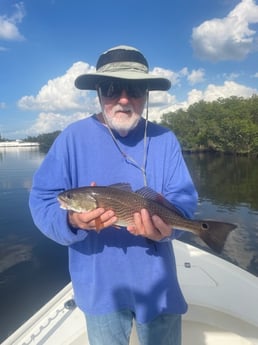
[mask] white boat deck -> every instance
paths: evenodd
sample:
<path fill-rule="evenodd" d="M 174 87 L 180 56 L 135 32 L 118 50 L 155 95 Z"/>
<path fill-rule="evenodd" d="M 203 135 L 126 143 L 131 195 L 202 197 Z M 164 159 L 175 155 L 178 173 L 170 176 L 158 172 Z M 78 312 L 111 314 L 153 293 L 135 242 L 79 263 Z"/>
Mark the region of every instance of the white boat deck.
<path fill-rule="evenodd" d="M 219 258 L 179 241 L 175 241 L 175 246 L 179 279 L 184 293 L 189 305 L 189 310 L 183 317 L 183 338 L 182 345 L 258 345 L 258 278 Z M 65 303 L 74 297 L 71 284 L 67 286 L 3 343 L 1 345 L 40 345 L 44 344 L 51 345 L 88 345 L 84 314 L 77 308 L 66 309 Z M 134 329 L 129 345 L 139 345 Z"/>

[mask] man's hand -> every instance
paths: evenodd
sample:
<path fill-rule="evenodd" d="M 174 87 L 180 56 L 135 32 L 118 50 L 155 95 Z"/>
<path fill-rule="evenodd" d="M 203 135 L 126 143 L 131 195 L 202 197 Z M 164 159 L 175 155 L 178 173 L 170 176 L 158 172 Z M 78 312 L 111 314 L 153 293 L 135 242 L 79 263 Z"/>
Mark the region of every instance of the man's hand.
<path fill-rule="evenodd" d="M 114 224 L 117 220 L 117 218 L 112 210 L 106 210 L 102 208 L 97 208 L 97 209 L 87 212 L 79 213 L 71 211 L 68 212 L 68 221 L 70 225 L 74 228 L 78 228 L 86 230 L 93 230 L 98 232 L 103 229 L 110 226 L 114 225 Z M 92 182 L 90 186 L 96 186 L 96 182 Z"/>
<path fill-rule="evenodd" d="M 134 221 L 135 225 L 133 226 L 128 226 L 127 229 L 131 234 L 136 235 L 140 235 L 147 238 L 155 241 L 159 241 L 167 237 L 171 236 L 173 230 L 166 223 L 165 224 L 161 218 L 155 215 L 151 217 L 149 213 L 146 209 L 142 209 L 139 213 L 135 213 L 134 216 Z"/>
<path fill-rule="evenodd" d="M 71 211 L 68 212 L 68 221 L 70 225 L 74 228 L 78 228 L 86 230 L 94 230 L 98 232 L 104 228 L 114 225 L 114 224 L 117 220 L 117 218 L 112 210 L 109 210 L 105 211 L 105 209 L 101 208 L 97 208 L 97 209 L 87 212 L 79 213 Z"/>

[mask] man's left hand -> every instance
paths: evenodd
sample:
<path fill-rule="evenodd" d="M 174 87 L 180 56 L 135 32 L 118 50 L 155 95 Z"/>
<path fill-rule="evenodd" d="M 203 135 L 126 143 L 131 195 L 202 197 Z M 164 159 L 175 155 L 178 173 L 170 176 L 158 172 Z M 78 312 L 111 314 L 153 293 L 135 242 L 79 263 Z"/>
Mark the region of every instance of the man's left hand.
<path fill-rule="evenodd" d="M 145 209 L 142 209 L 139 213 L 135 213 L 134 216 L 134 226 L 128 226 L 127 229 L 131 234 L 136 235 L 140 235 L 147 238 L 155 241 L 159 241 L 167 237 L 171 236 L 173 229 L 165 223 L 163 221 L 160 217 L 156 216 L 157 215 L 150 216 L 149 212 Z"/>

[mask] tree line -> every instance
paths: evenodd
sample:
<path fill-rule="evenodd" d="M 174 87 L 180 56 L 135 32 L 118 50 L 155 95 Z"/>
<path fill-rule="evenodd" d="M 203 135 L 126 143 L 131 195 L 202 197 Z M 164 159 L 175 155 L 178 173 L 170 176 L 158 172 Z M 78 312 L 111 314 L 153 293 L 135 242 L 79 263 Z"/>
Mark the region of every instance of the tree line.
<path fill-rule="evenodd" d="M 190 106 L 186 110 L 182 109 L 164 114 L 161 119 L 160 124 L 170 129 L 175 133 L 181 144 L 183 152 L 200 152 L 211 151 L 235 154 L 258 156 L 258 95 L 254 95 L 248 99 L 240 97 L 221 98 L 212 102 L 200 101 Z M 39 142 L 42 150 L 47 151 L 60 132 L 59 130 L 51 133 L 41 134 L 37 136 L 30 136 L 23 140 L 32 142 L 34 141 Z"/>
<path fill-rule="evenodd" d="M 161 119 L 161 124 L 171 129 L 177 136 L 181 144 L 184 151 L 198 152 L 199 151 L 213 151 L 236 154 L 254 155 L 258 156 L 258 95 L 254 95 L 248 99 L 240 97 L 221 98 L 212 102 L 200 101 L 192 105 L 186 110 L 180 109 L 174 112 L 164 114 Z"/>
<path fill-rule="evenodd" d="M 30 142 L 37 142 L 41 145 L 40 146 L 41 151 L 47 152 L 52 144 L 56 138 L 61 132 L 62 131 L 56 131 L 49 133 L 41 134 L 37 136 L 29 136 L 23 141 Z"/>

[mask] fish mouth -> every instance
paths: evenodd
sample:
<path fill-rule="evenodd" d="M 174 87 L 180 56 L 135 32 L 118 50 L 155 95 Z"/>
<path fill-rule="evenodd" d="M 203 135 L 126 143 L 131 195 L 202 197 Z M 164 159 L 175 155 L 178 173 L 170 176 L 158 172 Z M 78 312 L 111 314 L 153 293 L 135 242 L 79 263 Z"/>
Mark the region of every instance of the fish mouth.
<path fill-rule="evenodd" d="M 67 209 L 67 205 L 68 206 L 66 201 L 65 201 L 63 197 L 60 196 L 59 195 L 58 200 L 60 204 L 60 208 L 65 209 Z"/>

